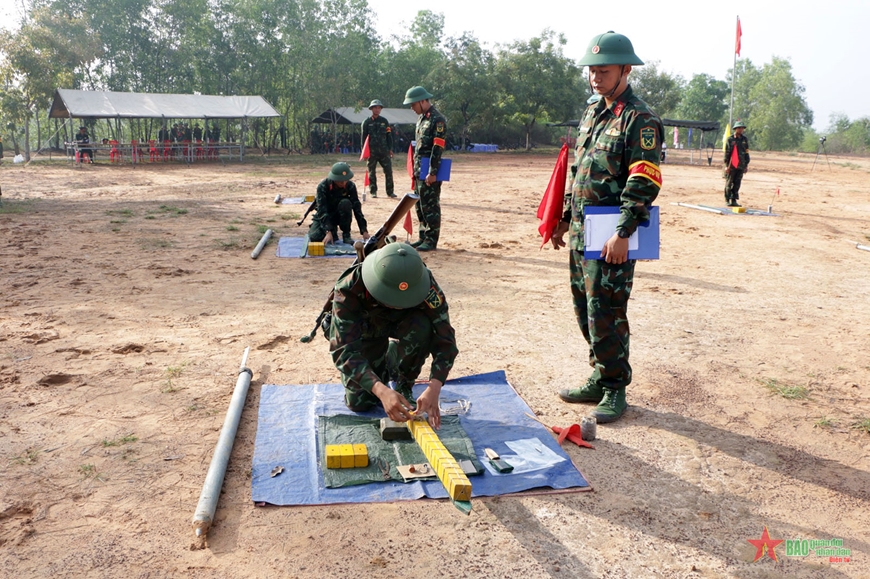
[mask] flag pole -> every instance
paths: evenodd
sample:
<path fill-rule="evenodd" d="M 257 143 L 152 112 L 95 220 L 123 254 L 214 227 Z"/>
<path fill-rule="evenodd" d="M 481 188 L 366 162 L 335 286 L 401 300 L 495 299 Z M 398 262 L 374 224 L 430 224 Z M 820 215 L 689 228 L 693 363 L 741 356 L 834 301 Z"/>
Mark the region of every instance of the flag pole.
<path fill-rule="evenodd" d="M 733 124 L 733 113 L 734 91 L 734 86 L 736 75 L 736 60 L 738 51 L 737 46 L 739 39 L 740 31 L 739 16 L 738 14 L 736 22 L 735 35 L 736 41 L 734 50 L 732 72 L 731 95 L 729 113 L 729 129 Z"/>

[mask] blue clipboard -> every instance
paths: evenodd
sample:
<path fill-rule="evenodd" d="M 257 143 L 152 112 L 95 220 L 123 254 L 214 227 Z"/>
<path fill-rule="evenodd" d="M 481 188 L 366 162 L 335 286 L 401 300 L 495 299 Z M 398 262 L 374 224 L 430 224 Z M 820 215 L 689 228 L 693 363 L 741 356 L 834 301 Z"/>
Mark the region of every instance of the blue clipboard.
<path fill-rule="evenodd" d="M 656 260 L 660 259 L 660 219 L 658 206 L 651 206 L 649 220 L 641 223 L 630 240 L 630 247 L 627 259 Z M 600 223 L 610 223 L 597 233 L 608 238 L 615 232 L 615 224 L 614 217 L 618 219 L 620 211 L 618 206 L 587 206 L 583 208 L 585 221 L 584 228 L 586 235 L 584 242 L 584 259 L 601 259 L 601 246 L 592 245 L 590 250 L 586 248 L 590 239 L 590 234 L 594 235 L 596 231 L 590 231 L 589 223 L 596 224 L 596 215 L 605 218 Z M 631 248 L 632 240 L 636 236 L 637 249 Z"/>
<path fill-rule="evenodd" d="M 450 175 L 452 163 L 452 159 L 448 158 L 442 158 L 436 177 L 437 181 L 450 181 Z M 424 157 L 421 161 L 420 179 L 425 179 L 429 172 L 430 158 Z"/>

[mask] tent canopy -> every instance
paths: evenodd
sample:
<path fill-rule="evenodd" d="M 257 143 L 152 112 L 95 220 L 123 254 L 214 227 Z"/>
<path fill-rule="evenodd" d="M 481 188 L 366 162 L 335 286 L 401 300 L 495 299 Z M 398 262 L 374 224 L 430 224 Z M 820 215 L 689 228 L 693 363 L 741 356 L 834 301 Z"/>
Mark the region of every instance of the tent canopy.
<path fill-rule="evenodd" d="M 57 89 L 49 115 L 52 118 L 189 118 L 216 119 L 220 118 L 277 117 L 281 116 L 273 107 L 260 96 L 228 96 L 134 93 L 72 90 L 68 89 Z"/>
<path fill-rule="evenodd" d="M 360 124 L 367 118 L 371 117 L 371 112 L 366 107 L 358 111 L 351 107 L 336 107 L 338 108 L 328 109 L 312 120 L 312 123 L 331 124 Z M 410 109 L 394 108 L 383 108 L 380 115 L 384 117 L 392 124 L 416 124 L 419 116 Z"/>
<path fill-rule="evenodd" d="M 665 126 L 690 128 L 699 129 L 703 131 L 719 131 L 720 127 L 720 123 L 716 121 L 699 121 L 677 120 L 662 118 L 662 124 Z M 551 126 L 566 126 L 575 127 L 579 126 L 579 120 L 574 119 L 560 123 L 551 124 Z"/>

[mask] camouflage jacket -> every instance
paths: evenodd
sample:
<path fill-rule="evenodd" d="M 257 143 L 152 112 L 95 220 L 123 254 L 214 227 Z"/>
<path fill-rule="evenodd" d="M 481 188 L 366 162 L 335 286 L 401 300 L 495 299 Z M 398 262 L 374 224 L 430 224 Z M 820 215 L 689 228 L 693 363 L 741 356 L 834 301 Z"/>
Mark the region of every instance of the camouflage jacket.
<path fill-rule="evenodd" d="M 419 177 L 421 166 L 421 158 L 430 157 L 429 175 L 436 175 L 440 167 L 442 155 L 445 145 L 447 122 L 445 117 L 432 106 L 428 111 L 419 117 L 416 127 L 416 142 L 414 156 L 414 174 Z"/>
<path fill-rule="evenodd" d="M 393 148 L 393 141 L 391 127 L 387 119 L 380 115 L 376 120 L 371 117 L 364 120 L 362 124 L 362 142 L 364 143 L 368 136 L 371 154 L 375 156 L 380 156 L 389 155 Z"/>
<path fill-rule="evenodd" d="M 347 383 L 360 384 L 363 390 L 370 391 L 379 378 L 361 351 L 362 340 L 390 337 L 390 331 L 409 311 L 424 311 L 431 322 L 433 335 L 430 344 L 430 352 L 432 356 L 430 378 L 445 382 L 458 353 L 454 330 L 450 323 L 446 298 L 430 271 L 430 291 L 425 301 L 413 309 L 393 309 L 382 305 L 369 294 L 362 280 L 362 264 L 358 264 L 345 271 L 336 283 L 334 290 L 331 326 L 330 350 L 335 365 L 342 374 L 350 378 Z"/>
<path fill-rule="evenodd" d="M 361 233 L 367 232 L 367 223 L 363 215 L 356 187 L 352 181 L 348 181 L 344 189 L 335 186 L 333 181 L 325 178 L 317 187 L 315 198 L 317 212 L 314 219 L 320 223 L 326 231 L 335 232 L 339 226 L 338 211 L 338 203 L 345 198 L 350 200 L 353 213 Z"/>
<path fill-rule="evenodd" d="M 649 219 L 649 208 L 659 193 L 662 183 L 660 162 L 663 128 L 661 121 L 642 100 L 635 96 L 630 86 L 609 107 L 603 98 L 587 107 L 579 126 L 575 154 L 575 161 L 571 168 L 573 179 L 571 194 L 567 197 L 562 221 L 570 222 L 571 250 L 583 250 L 583 206 L 588 205 L 620 206 L 620 214 L 616 230 L 623 230 L 630 236 L 641 222 Z"/>
<path fill-rule="evenodd" d="M 739 137 L 735 135 L 731 135 L 728 140 L 726 146 L 724 160 L 726 167 L 730 167 L 732 151 L 736 146 L 738 158 L 738 165 L 737 169 L 741 171 L 745 171 L 750 161 L 748 138 L 744 134 Z"/>

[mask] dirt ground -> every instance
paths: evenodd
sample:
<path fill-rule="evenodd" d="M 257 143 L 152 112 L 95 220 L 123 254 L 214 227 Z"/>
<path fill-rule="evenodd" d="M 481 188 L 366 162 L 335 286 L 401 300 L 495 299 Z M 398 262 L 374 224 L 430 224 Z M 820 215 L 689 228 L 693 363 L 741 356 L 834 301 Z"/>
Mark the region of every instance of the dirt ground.
<path fill-rule="evenodd" d="M 870 160 L 812 156 L 755 153 L 740 196 L 744 205 L 765 210 L 770 203 L 779 217 L 720 215 L 673 205 L 679 203 L 723 205 L 721 169 L 688 162 L 688 153 L 673 151 L 663 168 L 661 260 L 638 263 L 630 310 L 634 375 L 626 417 L 613 425 L 599 425 L 595 450 L 566 448 L 595 492 L 475 499 L 470 517 L 443 501 L 296 508 L 254 507 L 250 475 L 261 385 L 339 382 L 323 339 L 301 344 L 346 259 L 278 259 L 274 239 L 255 262 L 249 254 L 267 226 L 280 237 L 304 234 L 295 224 L 303 205 L 274 205 L 274 197 L 311 194 L 336 157 L 254 157 L 242 164 L 75 167 L 59 162 L 0 167 L 0 577 L 566 577 L 870 578 L 870 253 L 855 248 L 870 241 Z M 564 426 L 578 421 L 591 407 L 560 403 L 555 391 L 586 380 L 585 347 L 570 305 L 566 251 L 540 250 L 535 211 L 556 159 L 553 153 L 456 155 L 452 181 L 444 186 L 442 244 L 424 258 L 446 292 L 460 349 L 452 377 L 504 369 L 513 386 L 545 422 Z M 197 549 L 190 523 L 247 345 L 253 380 L 207 547 Z M 838 540 L 850 559 L 835 563 L 816 553 L 789 555 L 785 541 L 754 563 L 764 527 L 773 540 Z M 373 232 L 395 204 L 380 197 L 363 205 Z M 347 156 L 355 169 L 362 184 L 362 164 Z"/>

